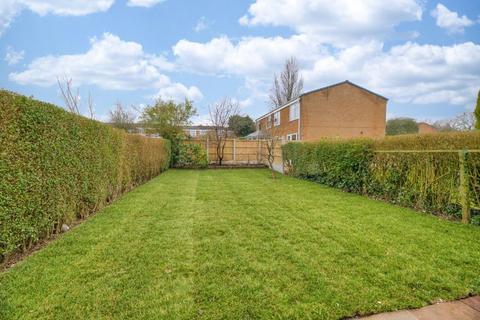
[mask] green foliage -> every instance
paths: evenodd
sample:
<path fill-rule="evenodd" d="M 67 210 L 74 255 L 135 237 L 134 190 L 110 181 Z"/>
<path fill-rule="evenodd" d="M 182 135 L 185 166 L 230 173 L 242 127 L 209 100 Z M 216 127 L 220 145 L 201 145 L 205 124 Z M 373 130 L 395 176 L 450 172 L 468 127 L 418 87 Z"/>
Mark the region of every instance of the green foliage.
<path fill-rule="evenodd" d="M 192 102 L 187 99 L 182 103 L 176 103 L 173 101 L 165 101 L 158 99 L 154 106 L 147 106 L 143 111 L 141 118 L 142 122 L 146 125 L 147 131 L 157 133 L 162 137 L 171 141 L 172 159 L 173 166 L 177 163 L 179 154 L 179 146 L 184 137 L 183 126 L 189 124 L 190 118 L 196 114 L 196 110 L 193 105 Z"/>
<path fill-rule="evenodd" d="M 477 149 L 480 144 L 480 132 L 456 132 L 427 135 L 408 135 L 375 140 L 328 140 L 312 143 L 289 143 L 283 146 L 284 160 L 287 169 L 291 175 L 349 191 L 373 196 L 392 202 L 437 214 L 459 217 L 461 209 L 458 190 L 459 178 L 459 160 L 457 152 L 428 152 L 384 153 L 375 151 L 388 150 L 398 150 Z M 480 206 L 480 153 L 468 153 L 467 165 L 470 182 L 470 201 L 473 206 Z"/>
<path fill-rule="evenodd" d="M 480 214 L 478 215 L 473 216 L 471 220 L 471 224 L 475 225 L 480 226 Z"/>
<path fill-rule="evenodd" d="M 235 136 L 239 137 L 243 137 L 255 131 L 255 124 L 253 120 L 247 115 L 247 116 L 234 115 L 229 118 L 228 124 L 230 129 L 234 132 Z"/>
<path fill-rule="evenodd" d="M 386 126 L 386 135 L 390 135 L 413 134 L 418 132 L 418 126 L 415 120 L 410 118 L 394 118 L 396 119 L 391 119 L 387 121 Z"/>
<path fill-rule="evenodd" d="M 480 130 L 480 90 L 479 90 L 477 98 L 477 101 L 476 106 L 474 111 L 475 121 L 475 128 L 479 130 Z"/>
<path fill-rule="evenodd" d="M 0 92 L 0 259 L 20 247 L 25 248 L 59 230 L 62 224 L 91 214 L 119 195 L 135 186 L 152 178 L 168 167 L 170 156 L 170 143 L 166 140 L 129 135 L 122 131 L 96 121 L 90 120 L 67 112 L 55 106 L 5 91 Z"/>
<path fill-rule="evenodd" d="M 388 136 L 382 139 L 375 140 L 375 149 L 380 150 L 434 150 L 443 149 L 447 150 L 452 149 L 478 149 L 480 146 L 480 133 L 473 131 L 468 132 L 443 132 L 439 133 L 418 135 L 418 134 L 398 136 Z"/>
<path fill-rule="evenodd" d="M 289 173 L 295 176 L 318 182 L 333 187 L 339 188 L 348 191 L 362 193 L 364 189 L 365 180 L 368 176 L 368 171 L 370 160 L 374 156 L 371 148 L 372 142 L 368 140 L 355 140 L 351 141 L 337 140 L 323 140 L 323 141 L 311 143 L 288 143 L 282 147 L 283 159 L 288 163 Z"/>
<path fill-rule="evenodd" d="M 178 162 L 174 165 L 177 167 L 192 168 L 205 168 L 208 166 L 208 162 L 206 153 L 204 149 L 201 145 L 192 143 L 180 143 L 179 148 Z"/>

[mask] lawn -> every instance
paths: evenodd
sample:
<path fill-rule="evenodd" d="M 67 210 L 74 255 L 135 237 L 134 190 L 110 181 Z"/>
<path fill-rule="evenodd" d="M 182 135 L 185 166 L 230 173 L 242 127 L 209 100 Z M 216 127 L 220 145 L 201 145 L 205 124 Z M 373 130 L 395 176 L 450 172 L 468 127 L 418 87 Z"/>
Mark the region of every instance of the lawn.
<path fill-rule="evenodd" d="M 425 305 L 440 300 L 447 300 L 480 293 L 480 228 L 446 221 L 410 210 L 332 189 L 313 183 L 286 177 L 272 180 L 267 170 L 171 170 L 129 193 L 101 212 L 10 269 L 0 274 L 0 319 L 246 319 L 295 318 L 332 319 Z"/>

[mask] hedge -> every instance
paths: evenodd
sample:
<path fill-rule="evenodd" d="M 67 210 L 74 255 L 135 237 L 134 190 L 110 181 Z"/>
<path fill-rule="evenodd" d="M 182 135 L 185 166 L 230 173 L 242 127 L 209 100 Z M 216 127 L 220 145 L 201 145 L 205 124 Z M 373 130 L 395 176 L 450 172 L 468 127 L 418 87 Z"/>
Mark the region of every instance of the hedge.
<path fill-rule="evenodd" d="M 366 179 L 368 178 L 369 165 L 373 156 L 372 147 L 372 142 L 368 140 L 355 140 L 351 141 L 333 140 L 323 140 L 323 141 L 312 143 L 289 143 L 282 146 L 283 159 L 289 169 L 289 174 L 333 187 L 342 189 L 350 192 L 363 193 Z"/>
<path fill-rule="evenodd" d="M 426 135 L 407 135 L 374 140 L 326 140 L 310 143 L 288 143 L 282 147 L 283 157 L 288 174 L 352 192 L 363 194 L 440 215 L 456 218 L 461 216 L 459 189 L 459 156 L 457 152 L 416 152 L 386 153 L 380 151 L 393 150 L 445 150 L 478 149 L 480 145 L 480 132 L 469 132 L 467 133 L 446 133 Z M 469 178 L 471 207 L 480 208 L 480 153 L 467 153 L 467 174 Z M 473 214 L 478 213 L 478 209 L 473 209 Z"/>
<path fill-rule="evenodd" d="M 187 141 L 181 141 L 178 146 L 178 155 L 176 163 L 173 166 L 177 168 L 193 168 L 200 169 L 208 167 L 208 162 L 206 153 L 203 147 L 198 144 L 190 143 Z"/>
<path fill-rule="evenodd" d="M 0 253 L 0 262 L 13 252 L 20 248 L 25 249 L 37 241 L 59 231 L 63 223 L 69 223 L 78 218 L 83 218 L 95 212 L 119 195 L 152 178 L 168 168 L 170 159 L 170 144 L 168 140 L 148 138 L 136 135 L 131 135 L 102 123 L 69 113 L 58 107 L 0 89 Z"/>

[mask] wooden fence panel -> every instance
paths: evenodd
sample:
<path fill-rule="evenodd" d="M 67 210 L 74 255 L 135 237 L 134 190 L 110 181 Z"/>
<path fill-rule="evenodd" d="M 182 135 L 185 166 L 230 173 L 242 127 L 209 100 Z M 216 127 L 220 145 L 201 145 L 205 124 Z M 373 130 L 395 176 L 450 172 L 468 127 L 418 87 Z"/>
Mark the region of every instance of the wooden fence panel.
<path fill-rule="evenodd" d="M 266 164 L 265 154 L 266 150 L 264 140 L 227 139 L 225 143 L 224 156 L 222 163 L 227 164 Z M 208 155 L 209 163 L 213 164 L 217 162 L 217 151 L 216 153 L 217 142 L 213 139 L 192 139 L 190 140 L 186 140 L 185 143 L 198 144 L 202 146 Z M 278 142 L 275 149 L 275 166 L 277 171 L 283 171 L 283 165 L 281 149 L 281 142 Z"/>

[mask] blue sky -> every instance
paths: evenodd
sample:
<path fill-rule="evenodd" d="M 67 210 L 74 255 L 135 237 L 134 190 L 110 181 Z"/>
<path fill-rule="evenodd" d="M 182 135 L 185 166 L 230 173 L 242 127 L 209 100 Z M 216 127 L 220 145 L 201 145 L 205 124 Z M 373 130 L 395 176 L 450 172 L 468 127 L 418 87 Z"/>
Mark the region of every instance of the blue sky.
<path fill-rule="evenodd" d="M 300 61 L 306 91 L 348 79 L 389 98 L 388 117 L 409 116 L 422 120 L 436 120 L 450 117 L 473 109 L 480 83 L 480 1 L 354 0 L 267 0 L 245 1 L 119 0 L 4 0 L 0 5 L 0 87 L 8 89 L 59 105 L 63 105 L 56 82 L 57 77 L 71 77 L 83 100 L 91 93 L 94 99 L 96 118 L 106 120 L 113 103 L 120 102 L 127 106 L 151 104 L 157 96 L 166 99 L 193 99 L 199 113 L 194 122 L 203 123 L 207 121 L 208 106 L 226 96 L 239 100 L 243 113 L 256 117 L 268 110 L 268 93 L 274 72 L 278 72 L 286 58 L 294 56 Z"/>

